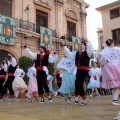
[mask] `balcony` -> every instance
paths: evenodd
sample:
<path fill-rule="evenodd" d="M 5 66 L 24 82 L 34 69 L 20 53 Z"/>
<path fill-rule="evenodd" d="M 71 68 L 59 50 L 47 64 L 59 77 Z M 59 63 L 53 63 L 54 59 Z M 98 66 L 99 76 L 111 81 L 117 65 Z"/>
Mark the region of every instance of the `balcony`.
<path fill-rule="evenodd" d="M 27 30 L 33 32 L 40 34 L 40 25 L 35 24 L 28 21 L 16 19 L 16 28 L 21 29 Z M 52 29 L 50 29 L 52 32 L 52 36 L 55 37 L 56 37 L 56 31 Z M 42 27 L 42 26 L 41 25 L 41 27 Z"/>

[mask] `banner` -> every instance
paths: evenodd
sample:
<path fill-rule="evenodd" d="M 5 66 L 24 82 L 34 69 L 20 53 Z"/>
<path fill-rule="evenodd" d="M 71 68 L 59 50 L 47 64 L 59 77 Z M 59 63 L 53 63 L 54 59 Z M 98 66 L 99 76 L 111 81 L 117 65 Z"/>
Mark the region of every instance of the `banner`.
<path fill-rule="evenodd" d="M 52 31 L 50 29 L 42 27 L 40 27 L 40 41 L 41 39 L 40 44 L 42 46 L 46 46 L 49 50 L 52 49 Z"/>
<path fill-rule="evenodd" d="M 72 50 L 75 51 L 79 51 L 81 42 L 80 38 L 78 38 L 74 36 L 72 36 Z"/>
<path fill-rule="evenodd" d="M 0 43 L 5 44 L 11 45 L 15 45 L 16 33 L 16 20 L 13 18 L 8 17 L 1 15 L 0 16 Z"/>

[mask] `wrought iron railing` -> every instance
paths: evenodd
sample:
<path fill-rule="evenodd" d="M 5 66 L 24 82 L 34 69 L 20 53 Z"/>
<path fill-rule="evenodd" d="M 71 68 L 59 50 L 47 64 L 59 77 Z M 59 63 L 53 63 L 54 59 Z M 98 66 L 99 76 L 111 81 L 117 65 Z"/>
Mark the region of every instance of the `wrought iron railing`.
<path fill-rule="evenodd" d="M 28 21 L 17 19 L 16 20 L 16 27 L 22 29 L 27 30 L 32 32 L 36 32 L 36 33 L 40 34 L 40 25 L 35 24 Z M 56 37 L 56 31 L 52 29 L 50 29 L 52 32 L 52 36 L 55 37 Z M 42 27 L 42 26 L 41 25 L 41 27 Z"/>

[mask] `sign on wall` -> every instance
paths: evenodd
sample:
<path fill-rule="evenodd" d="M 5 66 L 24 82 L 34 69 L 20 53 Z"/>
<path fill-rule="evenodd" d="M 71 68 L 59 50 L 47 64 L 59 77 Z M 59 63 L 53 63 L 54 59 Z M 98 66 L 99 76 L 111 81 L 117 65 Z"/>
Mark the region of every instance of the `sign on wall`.
<path fill-rule="evenodd" d="M 8 17 L 1 15 L 0 16 L 0 43 L 5 44 L 11 45 L 15 45 L 16 33 L 16 20 L 13 18 Z"/>
<path fill-rule="evenodd" d="M 50 29 L 42 27 L 40 27 L 40 36 L 41 34 L 40 39 L 41 40 L 40 43 L 41 46 L 45 46 L 50 50 L 52 47 L 52 31 Z"/>
<path fill-rule="evenodd" d="M 72 50 L 75 51 L 79 51 L 80 48 L 80 44 L 81 42 L 80 38 L 78 38 L 74 36 L 72 36 Z"/>

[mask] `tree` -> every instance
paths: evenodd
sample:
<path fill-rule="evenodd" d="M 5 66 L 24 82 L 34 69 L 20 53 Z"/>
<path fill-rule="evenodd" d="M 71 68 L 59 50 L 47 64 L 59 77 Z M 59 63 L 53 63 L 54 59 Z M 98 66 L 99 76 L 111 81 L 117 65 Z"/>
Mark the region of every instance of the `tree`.
<path fill-rule="evenodd" d="M 54 74 L 54 69 L 55 71 L 54 64 L 55 63 L 50 63 L 49 61 L 48 66 L 49 74 L 53 76 Z"/>
<path fill-rule="evenodd" d="M 30 66 L 30 62 L 32 62 L 32 59 L 26 56 L 21 56 L 18 61 L 18 65 L 19 65 L 21 69 L 23 69 L 25 73 L 27 73 L 28 69 Z M 24 79 L 27 85 L 28 82 L 28 78 L 26 74 L 25 75 L 26 76 L 22 79 Z"/>

